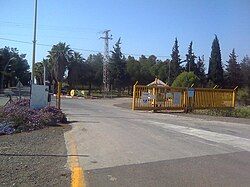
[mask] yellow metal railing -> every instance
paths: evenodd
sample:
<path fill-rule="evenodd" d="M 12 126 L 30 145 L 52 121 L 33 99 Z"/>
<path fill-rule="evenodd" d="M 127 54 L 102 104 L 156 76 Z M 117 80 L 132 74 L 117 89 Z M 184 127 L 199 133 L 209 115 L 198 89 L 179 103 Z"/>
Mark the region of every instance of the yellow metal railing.
<path fill-rule="evenodd" d="M 236 92 L 237 88 L 233 89 L 221 89 L 199 88 L 175 88 L 163 86 L 150 86 L 138 85 L 137 82 L 134 86 L 133 94 L 132 109 L 135 110 L 180 110 L 199 109 L 222 108 L 235 108 Z"/>

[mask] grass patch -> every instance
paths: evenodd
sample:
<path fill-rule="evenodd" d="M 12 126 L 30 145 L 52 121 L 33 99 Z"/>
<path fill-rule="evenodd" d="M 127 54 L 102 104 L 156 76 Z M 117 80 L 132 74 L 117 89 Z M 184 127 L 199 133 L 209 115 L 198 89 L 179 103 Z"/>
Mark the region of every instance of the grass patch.
<path fill-rule="evenodd" d="M 237 107 L 239 108 L 231 109 L 212 109 L 200 110 L 196 110 L 192 113 L 197 114 L 207 115 L 216 116 L 230 117 L 243 118 L 250 118 L 250 107 Z"/>

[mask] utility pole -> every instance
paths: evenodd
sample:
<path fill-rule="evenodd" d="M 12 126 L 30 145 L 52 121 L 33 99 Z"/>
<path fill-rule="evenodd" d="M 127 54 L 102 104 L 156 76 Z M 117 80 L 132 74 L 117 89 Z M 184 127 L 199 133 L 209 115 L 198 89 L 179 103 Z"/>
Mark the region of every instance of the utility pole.
<path fill-rule="evenodd" d="M 103 73 L 103 89 L 104 93 L 107 93 L 109 90 L 109 85 L 110 87 L 109 82 L 110 84 L 108 68 L 109 58 L 109 40 L 112 40 L 112 36 L 113 35 L 109 36 L 109 32 L 112 30 L 105 30 L 104 32 L 103 30 L 104 37 L 100 37 L 100 39 L 104 39 L 105 44 L 104 47 L 104 56 Z"/>
<path fill-rule="evenodd" d="M 32 72 L 31 79 L 33 85 L 34 83 L 34 68 L 35 60 L 36 44 L 36 31 L 37 27 L 36 29 L 37 25 L 37 0 L 35 0 L 34 11 L 34 28 L 33 43 L 33 53 L 32 57 L 33 55 L 32 62 Z"/>
<path fill-rule="evenodd" d="M 44 62 L 43 64 L 43 75 L 44 85 L 46 85 L 46 67 Z"/>

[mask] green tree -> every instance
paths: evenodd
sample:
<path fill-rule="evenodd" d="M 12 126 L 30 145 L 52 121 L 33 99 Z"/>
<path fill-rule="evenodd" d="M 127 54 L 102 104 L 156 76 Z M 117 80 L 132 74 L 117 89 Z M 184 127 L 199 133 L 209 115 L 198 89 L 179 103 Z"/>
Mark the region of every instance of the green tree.
<path fill-rule="evenodd" d="M 153 77 L 157 77 L 158 75 L 158 64 L 159 60 L 156 59 L 158 58 L 154 55 L 150 55 L 147 59 L 148 64 L 150 64 L 150 68 L 149 69 L 150 73 Z"/>
<path fill-rule="evenodd" d="M 167 82 L 168 78 L 169 66 L 170 60 L 166 59 L 168 60 L 165 60 L 163 63 L 162 61 L 158 62 L 157 67 L 158 65 L 157 77 L 161 80 L 165 82 Z"/>
<path fill-rule="evenodd" d="M 126 61 L 121 51 L 121 46 L 120 48 L 121 43 L 121 39 L 119 37 L 119 40 L 118 40 L 113 48 L 112 54 L 110 60 L 109 67 L 108 67 L 110 74 L 110 82 L 112 86 L 113 84 L 113 88 L 118 89 L 119 94 L 121 90 L 126 84 L 127 77 L 126 70 Z"/>
<path fill-rule="evenodd" d="M 198 56 L 197 67 L 197 72 L 196 74 L 199 79 L 199 84 L 201 87 L 205 87 L 207 82 L 207 80 L 205 72 L 204 56 L 201 57 L 203 58 L 199 57 Z"/>
<path fill-rule="evenodd" d="M 141 76 L 140 83 L 143 84 L 147 84 L 151 82 L 155 79 L 155 75 L 151 73 L 155 71 L 152 71 L 152 67 L 154 66 L 156 62 L 149 60 L 143 55 L 139 58 L 139 60 L 141 67 L 140 72 Z"/>
<path fill-rule="evenodd" d="M 61 82 L 63 80 L 66 69 L 69 64 L 69 60 L 72 55 L 73 51 L 73 50 L 70 49 L 70 46 L 65 43 L 60 42 L 57 44 L 52 46 L 52 48 L 49 52 L 48 59 L 49 57 L 50 61 L 52 64 L 53 78 L 57 81 Z"/>
<path fill-rule="evenodd" d="M 168 84 L 171 85 L 171 84 L 175 79 L 181 72 L 182 69 L 180 63 L 181 65 L 181 61 L 179 53 L 179 50 L 178 41 L 176 37 L 175 40 L 174 45 L 172 51 L 170 64 L 167 65 L 170 65 L 170 70 L 171 68 L 170 75 L 168 75 L 170 80 L 168 80 Z"/>
<path fill-rule="evenodd" d="M 127 64 L 127 72 L 130 78 L 131 84 L 132 85 L 134 85 L 136 81 L 140 81 L 141 79 L 141 75 L 140 71 L 141 67 L 140 62 L 133 57 L 132 56 L 128 56 L 126 66 Z"/>
<path fill-rule="evenodd" d="M 208 78 L 208 80 L 212 82 L 217 85 L 223 85 L 224 78 L 223 77 L 223 70 L 221 56 L 221 52 L 220 48 L 219 41 L 216 35 L 215 34 L 215 39 L 213 40 L 212 47 L 211 55 L 209 61 Z"/>
<path fill-rule="evenodd" d="M 227 62 L 228 64 L 226 66 L 226 76 L 225 74 L 227 86 L 233 88 L 237 86 L 241 86 L 242 80 L 240 64 L 237 61 L 237 57 L 235 51 L 235 49 L 233 49 L 229 56 L 229 60 Z"/>
<path fill-rule="evenodd" d="M 244 87 L 248 87 L 249 91 L 250 89 L 250 58 L 247 56 L 245 56 L 242 61 L 240 65 L 241 67 L 242 80 L 242 86 Z"/>
<path fill-rule="evenodd" d="M 74 52 L 72 56 L 69 59 L 68 69 L 68 73 L 67 80 L 69 85 L 69 89 L 75 89 L 77 85 L 79 85 L 81 81 L 80 78 L 82 73 L 81 69 L 84 62 L 84 58 L 82 57 L 80 53 L 76 52 Z"/>
<path fill-rule="evenodd" d="M 182 72 L 174 81 L 172 85 L 172 87 L 189 87 L 193 84 L 197 84 L 198 78 L 194 73 L 195 72 Z"/>
<path fill-rule="evenodd" d="M 3 77 L 4 77 L 3 83 L 4 81 L 6 86 L 7 81 L 11 86 L 15 86 L 17 82 L 17 80 L 20 80 L 21 81 L 23 85 L 28 85 L 30 80 L 30 76 L 29 67 L 28 63 L 26 59 L 25 60 L 26 56 L 25 54 L 20 54 L 17 48 L 14 48 L 6 47 L 0 49 L 0 73 L 1 71 L 0 81 L 2 81 Z"/>
<path fill-rule="evenodd" d="M 42 85 L 45 83 L 43 81 L 44 77 L 44 65 L 45 67 L 45 80 L 51 82 L 51 84 L 53 79 L 52 76 L 52 65 L 49 60 L 50 59 L 44 59 L 40 62 L 35 63 L 34 68 L 34 74 L 36 81 L 37 84 Z"/>
<path fill-rule="evenodd" d="M 87 83 L 89 92 L 88 90 L 88 92 L 89 96 L 91 93 L 92 85 L 96 86 L 97 87 L 101 87 L 103 82 L 103 63 L 104 59 L 101 53 L 97 53 L 99 54 L 92 54 L 87 58 L 85 66 L 82 67 L 86 69 L 83 69 L 84 74 L 82 76 L 84 81 L 85 80 Z"/>
<path fill-rule="evenodd" d="M 42 62 L 38 62 L 34 64 L 34 74 L 36 81 L 37 84 L 39 85 L 43 85 L 44 73 L 44 66 Z"/>
<path fill-rule="evenodd" d="M 197 71 L 197 66 L 195 62 L 195 60 L 196 56 L 194 55 L 193 48 L 192 49 L 193 42 L 191 41 L 189 46 L 188 49 L 188 53 L 186 55 L 186 63 L 187 61 L 186 65 L 186 69 L 185 67 L 186 71 L 190 72 L 191 71 L 193 71 L 196 75 Z"/>

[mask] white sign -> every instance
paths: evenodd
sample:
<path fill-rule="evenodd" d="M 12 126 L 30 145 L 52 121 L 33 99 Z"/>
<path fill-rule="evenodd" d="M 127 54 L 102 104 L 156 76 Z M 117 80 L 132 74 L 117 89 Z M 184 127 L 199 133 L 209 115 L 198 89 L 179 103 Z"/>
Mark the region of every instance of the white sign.
<path fill-rule="evenodd" d="M 188 91 L 188 97 L 194 97 L 195 90 L 193 89 L 195 88 L 189 88 Z"/>
<path fill-rule="evenodd" d="M 151 93 L 146 92 L 142 92 L 141 97 L 144 98 L 148 98 L 150 94 Z"/>
<path fill-rule="evenodd" d="M 173 94 L 171 93 L 166 93 L 166 99 L 172 98 L 171 99 L 173 98 Z"/>
<path fill-rule="evenodd" d="M 150 96 L 151 95 L 147 92 L 142 92 L 141 97 L 143 104 L 147 104 Z"/>
<path fill-rule="evenodd" d="M 30 107 L 32 109 L 40 109 L 48 105 L 48 97 L 49 87 L 44 85 L 38 85 L 32 84 Z"/>
<path fill-rule="evenodd" d="M 18 82 L 16 86 L 18 88 L 24 87 L 23 86 L 23 85 L 18 79 Z"/>
<path fill-rule="evenodd" d="M 181 93 L 179 92 L 174 92 L 174 97 L 173 104 L 176 105 L 180 105 L 181 103 Z"/>

